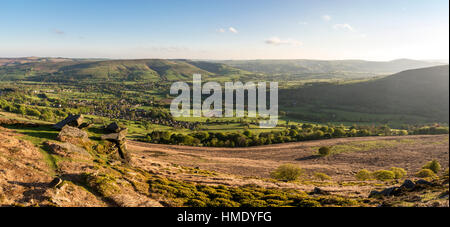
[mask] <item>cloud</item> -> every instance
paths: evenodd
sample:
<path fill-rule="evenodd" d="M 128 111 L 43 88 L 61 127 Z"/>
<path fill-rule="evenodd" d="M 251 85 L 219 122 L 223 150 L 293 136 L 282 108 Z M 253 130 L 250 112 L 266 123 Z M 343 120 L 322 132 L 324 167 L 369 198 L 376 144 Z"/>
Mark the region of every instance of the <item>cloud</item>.
<path fill-rule="evenodd" d="M 351 25 L 347 24 L 336 24 L 332 27 L 336 30 L 343 30 L 350 31 L 354 31 L 354 29 Z"/>
<path fill-rule="evenodd" d="M 233 27 L 229 27 L 229 29 L 228 30 L 233 33 L 237 34 L 238 33 L 237 29 L 236 29 Z"/>
<path fill-rule="evenodd" d="M 323 15 L 322 18 L 323 20 L 328 22 L 329 21 L 332 19 L 330 15 Z"/>
<path fill-rule="evenodd" d="M 266 44 L 278 46 L 279 45 L 286 45 L 301 46 L 302 44 L 302 42 L 292 39 L 287 39 L 283 40 L 277 37 L 273 37 L 265 41 Z"/>
<path fill-rule="evenodd" d="M 66 33 L 63 31 L 58 29 L 54 29 L 53 32 L 54 33 L 58 35 L 63 35 Z"/>

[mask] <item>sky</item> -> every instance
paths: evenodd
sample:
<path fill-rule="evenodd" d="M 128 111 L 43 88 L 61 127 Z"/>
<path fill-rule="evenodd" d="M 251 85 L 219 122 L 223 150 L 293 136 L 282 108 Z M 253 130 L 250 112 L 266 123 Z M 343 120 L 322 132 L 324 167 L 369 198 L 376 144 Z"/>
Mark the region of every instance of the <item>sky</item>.
<path fill-rule="evenodd" d="M 135 59 L 144 58 L 231 59 L 357 59 L 385 61 L 402 58 L 426 60 L 449 60 L 449 0 L 443 0 L 261 0 L 129 0 L 125 1 L 109 0 L 85 0 L 71 1 L 49 0 L 0 0 L 0 57 L 24 57 L 29 56 L 52 57 Z"/>

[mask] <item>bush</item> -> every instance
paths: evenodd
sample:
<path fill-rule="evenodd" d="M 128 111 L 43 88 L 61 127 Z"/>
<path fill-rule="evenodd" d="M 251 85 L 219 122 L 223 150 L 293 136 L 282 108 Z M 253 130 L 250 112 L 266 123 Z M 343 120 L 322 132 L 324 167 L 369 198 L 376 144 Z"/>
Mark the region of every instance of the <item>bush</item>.
<path fill-rule="evenodd" d="M 318 172 L 317 171 L 314 175 L 314 177 L 318 179 L 319 180 L 323 181 L 327 180 L 331 180 L 331 177 L 324 173 Z"/>
<path fill-rule="evenodd" d="M 441 166 L 439 162 L 436 160 L 434 160 L 427 163 L 427 164 L 422 167 L 422 169 L 428 169 L 432 171 L 436 174 L 441 170 Z"/>
<path fill-rule="evenodd" d="M 393 167 L 392 166 L 391 170 L 395 175 L 395 179 L 401 179 L 405 177 L 407 173 L 403 168 Z"/>
<path fill-rule="evenodd" d="M 327 156 L 331 154 L 331 149 L 328 147 L 321 147 L 319 150 L 319 154 L 322 158 L 323 157 Z"/>
<path fill-rule="evenodd" d="M 370 180 L 372 177 L 372 173 L 369 171 L 365 169 L 362 170 L 360 170 L 355 176 L 357 180 L 362 181 Z"/>
<path fill-rule="evenodd" d="M 428 169 L 423 169 L 419 171 L 416 175 L 417 177 L 424 178 L 435 178 L 436 176 L 436 175 L 432 170 Z"/>
<path fill-rule="evenodd" d="M 207 204 L 203 201 L 196 199 L 190 199 L 189 201 L 185 203 L 186 206 L 195 207 L 207 207 Z"/>
<path fill-rule="evenodd" d="M 373 173 L 374 178 L 381 181 L 387 181 L 395 179 L 395 173 L 393 171 L 383 170 L 378 170 Z"/>
<path fill-rule="evenodd" d="M 271 176 L 276 179 L 284 181 L 292 181 L 296 180 L 303 174 L 303 170 L 300 168 L 294 165 L 290 164 L 286 164 L 279 166 L 275 171 L 271 173 Z"/>
<path fill-rule="evenodd" d="M 267 207 L 267 202 L 263 200 L 246 200 L 242 202 L 241 206 L 244 207 Z"/>

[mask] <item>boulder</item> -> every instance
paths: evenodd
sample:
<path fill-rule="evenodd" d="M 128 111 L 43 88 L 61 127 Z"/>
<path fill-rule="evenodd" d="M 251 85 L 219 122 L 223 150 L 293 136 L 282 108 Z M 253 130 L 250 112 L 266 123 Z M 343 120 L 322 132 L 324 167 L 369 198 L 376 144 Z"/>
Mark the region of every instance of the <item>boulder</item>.
<path fill-rule="evenodd" d="M 430 182 L 422 179 L 418 180 L 414 183 L 417 185 L 434 186 L 432 185 L 434 184 Z"/>
<path fill-rule="evenodd" d="M 415 187 L 415 183 L 413 181 L 409 180 L 405 180 L 404 183 L 399 187 L 402 188 L 409 189 L 413 189 Z"/>
<path fill-rule="evenodd" d="M 326 191 L 325 191 L 322 189 L 318 187 L 315 187 L 312 193 L 310 194 L 321 195 L 329 195 L 330 193 Z"/>
<path fill-rule="evenodd" d="M 67 142 L 77 144 L 80 142 L 84 141 L 88 141 L 88 134 L 84 131 L 81 130 L 77 128 L 66 125 L 62 129 L 59 133 L 56 139 L 62 142 Z"/>
<path fill-rule="evenodd" d="M 380 195 L 380 192 L 376 190 L 374 190 L 370 192 L 369 197 L 370 198 L 372 198 Z"/>
<path fill-rule="evenodd" d="M 117 148 L 120 158 L 126 162 L 130 162 L 130 158 L 127 152 L 126 141 L 126 137 L 128 130 L 127 128 L 121 130 L 117 133 L 113 133 L 104 135 L 101 137 L 102 140 L 106 140 L 114 143 Z"/>
<path fill-rule="evenodd" d="M 83 115 L 74 115 L 70 114 L 68 117 L 58 123 L 54 125 L 53 124 L 53 128 L 60 130 L 64 128 L 63 127 L 67 125 L 70 126 L 74 127 L 78 127 L 82 124 L 84 119 Z"/>
<path fill-rule="evenodd" d="M 369 198 L 375 197 L 378 196 L 390 196 L 396 194 L 395 192 L 400 188 L 396 187 L 390 187 L 392 188 L 387 188 L 380 192 L 381 191 L 377 191 L 375 190 L 370 192 Z"/>
<path fill-rule="evenodd" d="M 102 136 L 101 139 L 103 140 L 107 140 L 112 142 L 125 141 L 128 130 L 127 128 L 126 128 L 116 133 L 107 134 Z"/>
<path fill-rule="evenodd" d="M 90 157 L 90 154 L 86 150 L 75 145 L 70 143 L 64 142 L 66 143 L 60 143 L 49 141 L 48 141 L 44 143 L 52 153 L 58 155 L 62 157 L 80 157 L 78 158 L 85 157 Z"/>
<path fill-rule="evenodd" d="M 119 125 L 115 122 L 114 122 L 110 124 L 106 127 L 106 130 L 111 133 L 118 133 L 121 129 Z"/>

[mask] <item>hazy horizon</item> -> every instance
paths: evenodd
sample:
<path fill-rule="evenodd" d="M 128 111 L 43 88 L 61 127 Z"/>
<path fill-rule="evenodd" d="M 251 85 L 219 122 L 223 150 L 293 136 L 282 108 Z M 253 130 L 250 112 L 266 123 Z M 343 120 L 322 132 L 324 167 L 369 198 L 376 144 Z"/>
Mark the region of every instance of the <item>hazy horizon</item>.
<path fill-rule="evenodd" d="M 206 61 L 260 61 L 258 60 L 265 61 L 281 61 L 300 60 L 323 61 L 357 61 L 380 62 L 389 62 L 401 60 L 421 61 L 426 62 L 433 62 L 438 63 L 449 64 L 449 59 L 422 59 L 402 58 L 383 60 L 354 59 L 321 59 L 299 58 L 293 58 L 289 59 L 285 58 L 273 59 L 269 58 L 253 59 L 206 59 L 184 58 L 112 58 L 90 57 L 72 57 L 50 56 L 12 56 L 14 57 L 8 56 L 0 56 L 0 59 L 12 59 L 31 58 L 35 58 L 66 59 L 82 59 L 105 60 L 144 60 L 153 59 L 176 60 L 183 60 Z"/>

